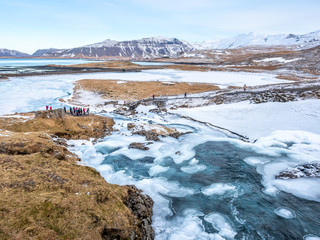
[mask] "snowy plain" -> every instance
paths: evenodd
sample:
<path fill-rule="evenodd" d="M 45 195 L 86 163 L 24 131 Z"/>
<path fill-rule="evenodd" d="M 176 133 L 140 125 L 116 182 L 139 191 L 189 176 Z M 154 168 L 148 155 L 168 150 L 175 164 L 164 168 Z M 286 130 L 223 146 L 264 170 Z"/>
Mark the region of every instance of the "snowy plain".
<path fill-rule="evenodd" d="M 177 110 L 169 110 L 170 112 L 179 114 L 184 116 L 188 116 L 196 120 L 210 123 L 217 126 L 223 127 L 240 134 L 246 136 L 251 140 L 255 140 L 262 137 L 269 136 L 273 131 L 280 130 L 300 130 L 320 134 L 320 100 L 303 100 L 305 101 L 284 102 L 275 102 L 256 104 L 251 104 L 248 102 L 243 102 L 228 104 L 215 105 L 193 108 L 181 108 Z"/>
<path fill-rule="evenodd" d="M 10 80 L 1 82 L 0 87 L 0 91 L 3 101 L 0 102 L 1 114 L 9 114 L 17 112 L 24 112 L 44 109 L 45 105 L 52 104 L 54 108 L 61 106 L 61 102 L 59 102 L 59 98 L 64 98 L 70 96 L 73 90 L 74 82 L 83 79 L 98 79 L 115 80 L 138 81 L 184 82 L 193 83 L 209 83 L 217 85 L 221 88 L 225 88 L 229 86 L 235 86 L 242 87 L 245 83 L 248 86 L 253 86 L 278 83 L 284 83 L 289 81 L 276 79 L 274 75 L 265 74 L 249 73 L 219 72 L 196 72 L 188 71 L 166 70 L 150 70 L 139 72 L 111 73 L 113 72 L 105 73 L 71 74 L 59 75 L 35 76 L 10 78 Z"/>

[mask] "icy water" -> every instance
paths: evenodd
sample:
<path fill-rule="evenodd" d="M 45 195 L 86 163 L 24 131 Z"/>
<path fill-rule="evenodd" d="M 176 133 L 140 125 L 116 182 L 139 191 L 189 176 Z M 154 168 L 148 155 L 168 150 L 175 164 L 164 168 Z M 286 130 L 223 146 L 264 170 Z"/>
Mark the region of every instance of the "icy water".
<path fill-rule="evenodd" d="M 150 113 L 147 109 L 138 109 L 139 115 L 129 118 L 111 114 L 107 114 L 115 119 L 117 131 L 95 144 L 89 141 L 70 141 L 70 150 L 78 154 L 84 163 L 97 169 L 108 182 L 122 185 L 134 184 L 154 200 L 153 226 L 157 239 L 303 239 L 309 240 L 320 239 L 320 179 L 275 180 L 275 175 L 285 169 L 305 162 L 320 161 L 320 136 L 315 134 L 295 131 L 282 131 L 252 143 L 246 143 L 227 133 L 201 124 L 172 115 Z M 8 81 L 0 82 L 0 92 L 2 96 L 0 103 L 1 113 L 25 112 L 42 109 L 49 103 L 56 107 L 60 107 L 59 98 L 71 96 L 74 81 L 85 78 L 139 80 L 187 81 L 197 75 L 193 72 L 187 77 L 188 72 L 170 71 L 147 71 L 139 73 L 111 73 L 60 75 L 13 78 Z M 167 137 L 148 145 L 151 150 L 145 151 L 127 148 L 131 142 L 145 142 L 144 137 L 133 135 L 126 129 L 129 122 L 146 124 L 155 123 L 175 128 L 182 132 L 193 132 L 182 136 L 178 139 Z M 199 73 L 199 78 L 204 80 L 210 76 Z M 237 75 L 232 75 L 234 82 Z"/>
<path fill-rule="evenodd" d="M 301 239 L 309 239 L 320 235 L 320 205 L 319 201 L 306 200 L 285 192 L 279 192 L 273 195 L 266 194 L 262 175 L 258 173 L 256 167 L 247 163 L 246 159 L 267 159 L 272 162 L 283 161 L 295 161 L 287 154 L 276 156 L 268 151 L 273 149 L 262 149 L 250 143 L 244 143 L 224 133 L 195 124 L 185 120 L 181 120 L 168 116 L 164 118 L 170 122 L 169 126 L 174 126 L 183 131 L 192 131 L 193 133 L 181 137 L 177 140 L 170 138 L 161 138 L 162 142 L 149 145 L 150 149 L 146 152 L 127 148 L 131 142 L 143 142 L 144 138 L 137 136 L 131 136 L 125 127 L 129 119 L 114 117 L 121 132 L 106 138 L 99 143 L 95 145 L 85 141 L 70 141 L 74 146 L 71 150 L 80 156 L 85 163 L 98 169 L 108 182 L 124 185 L 129 184 L 135 184 L 155 200 L 153 224 L 156 234 L 156 239 Z"/>

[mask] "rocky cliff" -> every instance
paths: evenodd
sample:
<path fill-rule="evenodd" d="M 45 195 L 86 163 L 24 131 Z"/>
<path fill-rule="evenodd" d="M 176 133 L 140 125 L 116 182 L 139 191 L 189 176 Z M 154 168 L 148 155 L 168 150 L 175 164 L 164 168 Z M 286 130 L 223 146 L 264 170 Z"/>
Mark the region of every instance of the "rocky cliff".
<path fill-rule="evenodd" d="M 113 123 L 112 119 L 92 115 L 81 117 L 65 116 L 62 111 L 51 111 L 0 117 L 0 206 L 0 239 L 153 239 L 154 235 L 151 225 L 152 210 L 153 202 L 150 197 L 143 195 L 135 186 L 120 186 L 109 184 L 103 179 L 97 171 L 91 168 L 77 164 L 80 160 L 65 147 L 65 140 L 55 137 L 59 135 L 67 138 L 85 138 L 102 136 L 112 130 Z"/>

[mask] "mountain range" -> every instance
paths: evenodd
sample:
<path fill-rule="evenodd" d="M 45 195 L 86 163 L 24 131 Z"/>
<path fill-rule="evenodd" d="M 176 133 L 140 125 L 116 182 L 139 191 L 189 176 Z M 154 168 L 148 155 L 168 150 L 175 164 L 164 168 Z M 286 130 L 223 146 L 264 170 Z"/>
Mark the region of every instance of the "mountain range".
<path fill-rule="evenodd" d="M 70 57 L 74 58 L 89 57 L 102 57 L 106 56 L 117 57 L 142 58 L 147 58 L 171 56 L 175 55 L 179 53 L 193 50 L 192 45 L 184 41 L 179 40 L 175 38 L 144 38 L 139 40 L 126 41 L 122 41 L 106 40 L 102 42 L 84 46 L 70 49 L 42 49 L 35 52 L 32 56 L 39 57 Z"/>
<path fill-rule="evenodd" d="M 250 46 L 295 46 L 299 48 L 309 48 L 314 47 L 320 45 L 320 30 L 306 34 L 301 35 L 291 34 L 287 34 L 267 35 L 251 33 L 245 34 L 241 34 L 231 38 L 219 39 L 221 40 L 206 41 L 199 43 L 194 43 L 193 47 L 197 49 L 231 49 Z"/>
<path fill-rule="evenodd" d="M 303 35 L 289 34 L 266 35 L 250 33 L 244 34 L 229 38 L 211 41 L 206 41 L 199 43 L 190 43 L 174 38 L 165 38 L 161 37 L 143 38 L 138 40 L 124 41 L 117 41 L 108 39 L 102 42 L 69 49 L 55 49 L 51 48 L 47 49 L 40 49 L 31 55 L 13 50 L 4 49 L 0 49 L 0 57 L 55 57 L 60 58 L 111 57 L 144 58 L 169 57 L 177 55 L 183 52 L 187 52 L 195 50 L 218 49 L 227 49 L 254 46 L 263 46 L 267 47 L 274 46 L 292 46 L 304 49 L 320 45 L 320 30 Z"/>

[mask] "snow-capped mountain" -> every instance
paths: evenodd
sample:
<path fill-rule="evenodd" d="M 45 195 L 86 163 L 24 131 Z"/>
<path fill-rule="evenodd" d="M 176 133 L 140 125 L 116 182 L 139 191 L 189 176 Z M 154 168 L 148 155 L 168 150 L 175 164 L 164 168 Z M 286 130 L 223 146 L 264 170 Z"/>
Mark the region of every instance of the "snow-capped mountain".
<path fill-rule="evenodd" d="M 194 43 L 193 47 L 197 49 L 232 49 L 241 47 L 252 46 L 291 46 L 295 45 L 301 48 L 309 48 L 320 45 L 320 30 L 302 35 L 289 34 L 267 35 L 251 33 L 245 34 L 241 34 L 237 36 L 230 38 L 223 39 L 210 41 L 206 41 L 201 43 Z"/>
<path fill-rule="evenodd" d="M 117 42 L 118 44 L 118 41 L 107 39 L 103 41 L 98 43 L 87 45 L 83 47 L 96 47 L 94 48 L 103 47 L 113 47 Z"/>
<path fill-rule="evenodd" d="M 179 53 L 193 50 L 193 47 L 188 43 L 184 41 L 181 41 L 175 38 L 143 38 L 143 39 L 128 41 L 120 41 L 106 40 L 102 42 L 84 46 L 75 48 L 62 50 L 52 49 L 45 49 L 39 50 L 33 54 L 33 56 L 54 57 L 102 57 L 106 56 L 121 57 L 140 58 L 173 56 Z"/>
<path fill-rule="evenodd" d="M 30 56 L 29 54 L 21 52 L 15 50 L 3 49 L 0 48 L 0 57 L 26 57 Z"/>
<path fill-rule="evenodd" d="M 64 51 L 66 50 L 64 49 L 60 49 L 51 48 L 47 49 L 40 49 L 36 51 L 36 52 L 32 54 L 32 56 L 37 57 L 57 57 Z"/>

